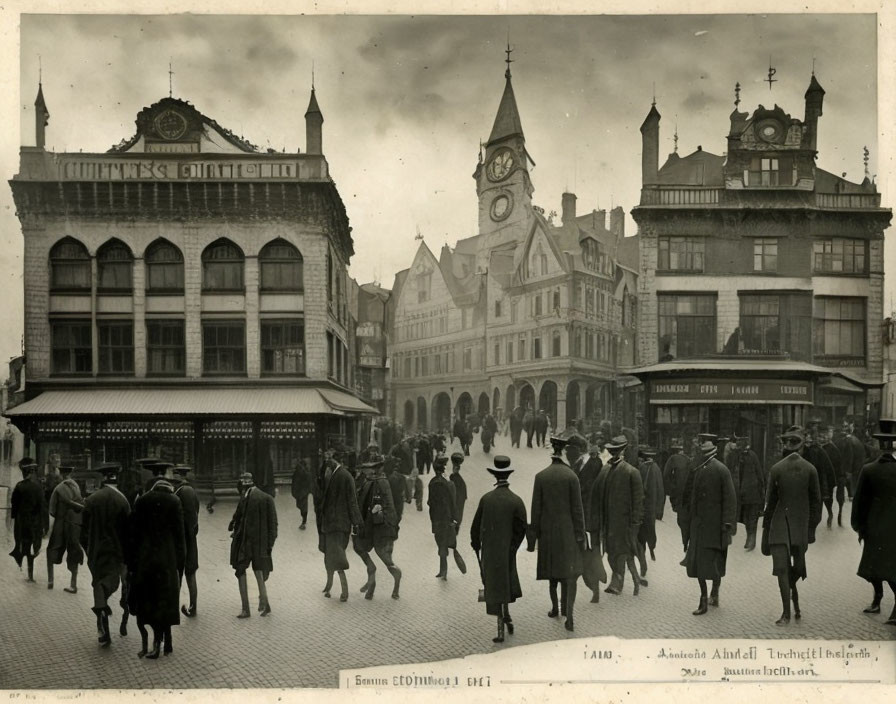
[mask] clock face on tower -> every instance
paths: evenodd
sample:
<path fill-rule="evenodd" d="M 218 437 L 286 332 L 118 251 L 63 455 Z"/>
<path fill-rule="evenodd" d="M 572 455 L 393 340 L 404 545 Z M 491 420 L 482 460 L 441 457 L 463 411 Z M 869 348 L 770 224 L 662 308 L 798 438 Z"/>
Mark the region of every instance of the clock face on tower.
<path fill-rule="evenodd" d="M 490 209 L 490 215 L 493 221 L 502 221 L 508 217 L 512 209 L 512 199 L 510 195 L 511 194 L 503 193 L 493 199 Z"/>
<path fill-rule="evenodd" d="M 768 142 L 777 142 L 783 133 L 783 127 L 777 120 L 767 119 L 759 123 L 758 128 L 759 135 L 762 140 Z"/>
<path fill-rule="evenodd" d="M 500 181 L 505 179 L 510 174 L 515 162 L 514 154 L 511 150 L 506 148 L 496 152 L 489 163 L 486 172 L 490 181 Z"/>
<path fill-rule="evenodd" d="M 159 114 L 154 121 L 154 125 L 157 132 L 161 137 L 167 140 L 175 140 L 180 138 L 186 132 L 187 126 L 187 121 L 182 115 L 174 110 L 168 109 Z"/>

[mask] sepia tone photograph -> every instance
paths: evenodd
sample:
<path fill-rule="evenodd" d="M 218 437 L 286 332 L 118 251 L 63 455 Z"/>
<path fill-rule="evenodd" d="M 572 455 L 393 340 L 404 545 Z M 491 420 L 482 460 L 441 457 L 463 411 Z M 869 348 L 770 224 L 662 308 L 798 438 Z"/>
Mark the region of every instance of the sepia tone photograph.
<path fill-rule="evenodd" d="M 881 137 L 893 74 L 879 5 L 857 11 L 690 14 L 512 12 L 501 14 L 296 14 L 234 13 L 35 8 L 4 18 L 9 37 L 0 200 L 0 351 L 8 361 L 0 396 L 0 635 L 0 688 L 10 690 L 346 689 L 525 694 L 527 686 L 567 683 L 896 683 L 896 294 L 892 207 L 892 136 Z"/>

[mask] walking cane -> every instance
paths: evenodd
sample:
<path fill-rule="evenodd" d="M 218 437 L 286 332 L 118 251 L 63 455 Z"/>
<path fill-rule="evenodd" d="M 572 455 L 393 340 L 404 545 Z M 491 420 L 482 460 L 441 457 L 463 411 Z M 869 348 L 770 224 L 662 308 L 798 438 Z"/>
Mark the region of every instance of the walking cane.
<path fill-rule="evenodd" d="M 482 568 L 480 554 L 478 550 L 473 551 L 477 557 L 477 561 L 479 565 L 480 577 L 483 587 L 478 590 L 478 602 L 485 602 L 484 585 L 484 581 L 482 573 Z"/>
<path fill-rule="evenodd" d="M 792 543 L 791 530 L 789 521 L 788 508 L 785 506 L 784 513 L 784 517 L 788 540 L 788 562 L 791 578 L 793 575 L 794 563 L 793 559 L 792 548 L 791 549 Z"/>

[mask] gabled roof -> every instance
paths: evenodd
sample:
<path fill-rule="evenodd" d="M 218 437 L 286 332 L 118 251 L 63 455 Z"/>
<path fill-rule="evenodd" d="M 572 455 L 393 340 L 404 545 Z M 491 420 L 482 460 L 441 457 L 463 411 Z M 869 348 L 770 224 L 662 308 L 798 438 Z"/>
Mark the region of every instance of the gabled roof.
<path fill-rule="evenodd" d="M 820 168 L 816 168 L 815 185 L 815 191 L 819 193 L 872 193 L 876 192 L 875 188 L 870 182 L 859 184 L 854 183 Z"/>
<path fill-rule="evenodd" d="M 523 137 L 523 131 L 509 72 L 506 75 L 506 82 L 505 87 L 489 139 L 488 144 L 508 137 L 515 136 Z"/>
<path fill-rule="evenodd" d="M 471 248 L 475 243 L 469 242 L 479 238 L 469 238 L 458 241 L 454 252 L 446 245 L 442 248 L 438 264 L 444 280 L 456 305 L 470 305 L 478 302 L 480 290 L 480 279 L 474 270 L 475 262 L 475 248 Z M 458 251 L 463 242 L 465 249 L 470 249 L 470 253 L 466 254 Z M 460 258 L 463 262 L 456 262 Z"/>
<path fill-rule="evenodd" d="M 660 185 L 724 186 L 723 167 L 726 158 L 699 149 L 686 157 L 680 157 L 676 154 L 671 154 L 664 165 L 660 169 L 658 175 L 658 181 Z"/>
<path fill-rule="evenodd" d="M 637 234 L 633 236 L 621 238 L 618 242 L 616 257 L 617 263 L 637 273 L 639 270 L 639 237 Z"/>

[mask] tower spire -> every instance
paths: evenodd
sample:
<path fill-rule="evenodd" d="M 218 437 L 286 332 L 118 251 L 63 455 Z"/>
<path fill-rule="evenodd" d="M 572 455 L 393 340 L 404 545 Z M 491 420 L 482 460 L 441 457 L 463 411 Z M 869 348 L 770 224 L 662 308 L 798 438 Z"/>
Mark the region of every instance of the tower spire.
<path fill-rule="evenodd" d="M 37 148 L 43 149 L 45 146 L 45 129 L 48 124 L 50 116 L 44 98 L 42 90 L 42 69 L 39 68 L 39 87 L 35 102 L 35 141 Z"/>
<path fill-rule="evenodd" d="M 675 127 L 674 136 L 673 134 L 674 149 L 674 153 L 678 155 L 678 140 L 679 138 L 677 128 L 677 121 L 676 119 Z"/>
<path fill-rule="evenodd" d="M 505 62 L 507 66 L 505 73 L 505 78 L 509 80 L 511 77 L 511 73 L 510 64 L 514 62 L 510 57 L 513 50 L 509 42 L 509 29 L 508 32 L 507 48 L 504 50 L 507 55 Z"/>
<path fill-rule="evenodd" d="M 505 62 L 507 66 L 505 73 L 506 84 L 487 145 L 491 144 L 498 140 L 513 136 L 523 137 L 523 131 L 512 85 L 510 65 L 514 61 L 509 57 L 513 50 L 508 40 L 506 51 L 507 56 Z"/>

